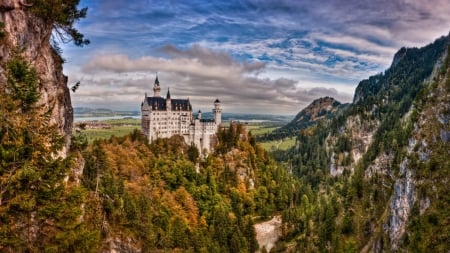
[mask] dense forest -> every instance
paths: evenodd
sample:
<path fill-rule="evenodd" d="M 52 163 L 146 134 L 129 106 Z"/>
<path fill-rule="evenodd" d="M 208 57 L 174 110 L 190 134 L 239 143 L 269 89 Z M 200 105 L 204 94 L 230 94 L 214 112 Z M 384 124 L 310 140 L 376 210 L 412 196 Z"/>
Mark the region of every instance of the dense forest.
<path fill-rule="evenodd" d="M 161 139 L 149 145 L 144 137 L 137 130 L 128 136 L 95 142 L 82 152 L 86 165 L 83 174 L 82 184 L 89 192 L 88 202 L 86 206 L 86 220 L 93 231 L 97 231 L 103 238 L 120 237 L 123 242 L 130 238 L 136 242 L 135 247 L 142 248 L 144 252 L 162 250 L 197 252 L 254 252 L 258 247 L 253 226 L 255 219 L 262 219 L 286 209 L 299 198 L 292 189 L 299 188 L 297 181 L 271 159 L 255 142 L 252 136 L 247 134 L 241 125 L 232 125 L 227 129 L 221 130 L 218 134 L 219 143 L 214 154 L 204 157 L 199 157 L 196 147 L 186 145 L 182 136 L 175 136 L 169 139 Z M 98 246 L 103 247 L 100 240 Z"/>
<path fill-rule="evenodd" d="M 325 120 L 314 126 L 302 130 L 297 137 L 297 146 L 286 152 L 279 151 L 274 153 L 277 160 L 291 165 L 293 174 L 299 178 L 303 191 L 297 192 L 301 197 L 301 204 L 283 212 L 283 220 L 288 228 L 284 242 L 279 243 L 280 250 L 286 248 L 286 243 L 294 243 L 296 250 L 308 252 L 402 251 L 421 252 L 444 252 L 448 249 L 450 220 L 448 192 L 445 182 L 448 178 L 450 165 L 445 159 L 450 148 L 446 134 L 450 129 L 448 121 L 450 110 L 448 96 L 450 90 L 449 57 L 443 58 L 448 52 L 449 38 L 443 37 L 423 48 L 401 49 L 397 54 L 391 67 L 383 73 L 362 81 L 357 88 L 354 102 L 342 113 L 333 119 Z"/>

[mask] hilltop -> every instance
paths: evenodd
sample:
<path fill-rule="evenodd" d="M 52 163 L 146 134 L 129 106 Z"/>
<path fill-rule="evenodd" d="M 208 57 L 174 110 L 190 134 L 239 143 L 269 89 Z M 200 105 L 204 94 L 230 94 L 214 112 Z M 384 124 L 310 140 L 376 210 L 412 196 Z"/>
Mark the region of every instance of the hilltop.
<path fill-rule="evenodd" d="M 296 131 L 305 128 L 314 124 L 321 120 L 325 119 L 329 119 L 335 116 L 338 112 L 340 110 L 346 107 L 349 104 L 342 104 L 338 101 L 331 97 L 323 97 L 315 100 L 306 107 L 299 112 L 292 121 L 283 127 L 277 130 L 281 132 L 286 131 Z"/>
<path fill-rule="evenodd" d="M 342 104 L 338 101 L 331 97 L 324 97 L 316 99 L 307 106 L 300 111 L 290 122 L 276 129 L 271 133 L 267 134 L 263 136 L 258 136 L 258 140 L 277 140 L 289 137 L 295 136 L 301 130 L 316 124 L 322 120 L 327 119 L 331 119 L 348 106 L 348 104 Z"/>

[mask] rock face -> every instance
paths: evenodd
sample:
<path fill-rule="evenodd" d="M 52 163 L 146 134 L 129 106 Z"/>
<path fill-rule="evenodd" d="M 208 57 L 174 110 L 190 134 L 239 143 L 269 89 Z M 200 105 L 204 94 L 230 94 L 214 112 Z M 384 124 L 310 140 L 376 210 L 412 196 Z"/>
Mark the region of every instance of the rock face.
<path fill-rule="evenodd" d="M 271 220 L 259 223 L 254 225 L 255 230 L 256 234 L 256 238 L 260 247 L 260 249 L 265 248 L 268 253 L 274 246 L 278 239 L 281 235 L 281 228 L 282 220 L 280 216 L 276 216 L 271 219 Z"/>
<path fill-rule="evenodd" d="M 70 144 L 70 136 L 73 119 L 73 112 L 69 90 L 67 86 L 67 78 L 63 73 L 62 65 L 63 60 L 50 45 L 50 39 L 52 31 L 52 25 L 40 18 L 36 17 L 27 11 L 28 7 L 20 0 L 2 0 L 0 3 L 0 22 L 4 23 L 4 30 L 6 34 L 6 38 L 4 42 L 0 44 L 0 83 L 4 83 L 6 79 L 4 65 L 11 57 L 14 50 L 23 50 L 23 55 L 28 61 L 31 67 L 35 67 L 38 77 L 41 96 L 38 103 L 41 107 L 42 112 L 51 111 L 51 122 L 57 125 L 61 133 L 66 139 L 66 148 L 59 153 L 63 157 L 67 155 L 67 151 Z"/>
<path fill-rule="evenodd" d="M 140 247 L 135 246 L 136 242 L 134 239 L 130 238 L 121 238 L 118 237 L 114 238 L 109 238 L 106 240 L 106 244 L 109 245 L 107 249 L 102 250 L 102 253 L 138 253 L 142 252 L 140 248 Z"/>
<path fill-rule="evenodd" d="M 336 116 L 300 133 L 298 138 L 306 143 L 301 150 L 298 149 L 288 154 L 298 160 L 300 175 L 309 180 L 309 171 L 314 171 L 314 166 L 327 168 L 328 176 L 336 177 L 338 188 L 348 180 L 358 186 L 354 188 L 357 194 L 349 195 L 360 197 L 350 208 L 344 207 L 352 218 L 354 234 L 360 237 L 359 248 L 361 252 L 407 252 L 422 245 L 421 252 L 448 252 L 441 249 L 448 241 L 447 224 L 440 224 L 448 216 L 440 210 L 450 202 L 442 199 L 442 193 L 448 184 L 448 154 L 450 138 L 450 73 L 450 58 L 447 58 L 450 42 L 450 36 L 445 36 L 422 48 L 403 48 L 398 51 L 393 60 L 391 67 L 384 72 L 361 81 L 356 89 L 353 103 L 341 111 L 337 111 Z M 294 121 L 300 121 L 307 115 L 317 115 L 317 109 L 327 101 L 312 104 L 299 114 Z M 322 154 L 322 160 L 316 159 L 315 163 L 310 161 L 315 159 L 314 154 Z M 437 234 L 431 240 L 432 231 Z M 429 249 L 429 245 L 437 247 L 433 250 Z M 349 194 L 345 193 L 343 199 L 348 198 Z M 336 224 L 343 222 L 338 218 Z M 429 222 L 429 229 L 424 229 Z"/>
<path fill-rule="evenodd" d="M 396 66 L 398 62 L 405 57 L 407 50 L 407 48 L 403 47 L 394 55 L 393 61 L 391 65 L 391 67 Z"/>
<path fill-rule="evenodd" d="M 391 248 L 394 250 L 398 250 L 399 243 L 403 235 L 404 235 L 409 215 L 416 199 L 415 194 L 415 181 L 413 177 L 412 172 L 408 167 L 408 160 L 406 159 L 401 162 L 400 168 L 400 176 L 396 180 L 394 186 L 394 192 L 390 204 L 390 218 L 388 224 L 388 229 L 391 242 Z"/>
<path fill-rule="evenodd" d="M 389 147 L 386 153 L 380 153 L 369 165 L 365 172 L 366 178 L 384 177 L 384 182 L 392 182 L 393 189 L 389 202 L 385 209 L 387 214 L 383 219 L 383 231 L 389 240 L 383 247 L 383 239 L 375 239 L 371 247 L 373 252 L 380 252 L 387 250 L 396 252 L 405 250 L 405 237 L 411 236 L 411 219 L 418 219 L 419 215 L 423 215 L 434 201 L 438 201 L 433 194 L 424 193 L 424 186 L 429 184 L 434 185 L 441 183 L 432 181 L 434 176 L 423 174 L 423 169 L 428 163 L 433 152 L 439 152 L 437 147 L 441 147 L 446 144 L 446 138 L 441 133 L 449 128 L 445 121 L 440 119 L 448 117 L 448 91 L 442 81 L 433 84 L 433 81 L 425 81 L 429 94 L 420 102 L 416 102 L 400 120 L 404 125 L 411 120 L 412 110 L 418 114 L 417 119 L 412 121 L 413 128 L 404 147 L 404 152 L 397 155 L 399 162 L 398 171 L 393 168 L 395 162 L 393 148 Z M 441 56 L 433 62 L 434 68 L 429 80 L 437 81 L 441 77 L 438 70 L 449 52 L 443 52 Z M 408 52 L 403 47 L 395 56 L 392 66 L 399 64 Z M 412 215 L 414 208 L 419 210 Z M 372 84 L 377 83 L 372 80 Z"/>

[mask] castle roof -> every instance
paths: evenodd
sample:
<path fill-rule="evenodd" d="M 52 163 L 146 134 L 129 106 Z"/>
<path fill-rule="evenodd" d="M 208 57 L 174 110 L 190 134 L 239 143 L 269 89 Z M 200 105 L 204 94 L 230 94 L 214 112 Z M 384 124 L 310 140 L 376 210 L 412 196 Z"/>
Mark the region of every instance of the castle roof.
<path fill-rule="evenodd" d="M 214 103 L 220 103 L 220 100 L 217 98 Z"/>
<path fill-rule="evenodd" d="M 164 111 L 168 108 L 167 107 L 166 99 L 161 97 L 147 97 L 147 104 L 151 107 L 153 111 Z M 190 102 L 188 99 L 171 99 L 171 110 L 174 111 L 180 110 L 187 111 L 191 111 L 192 109 Z"/>

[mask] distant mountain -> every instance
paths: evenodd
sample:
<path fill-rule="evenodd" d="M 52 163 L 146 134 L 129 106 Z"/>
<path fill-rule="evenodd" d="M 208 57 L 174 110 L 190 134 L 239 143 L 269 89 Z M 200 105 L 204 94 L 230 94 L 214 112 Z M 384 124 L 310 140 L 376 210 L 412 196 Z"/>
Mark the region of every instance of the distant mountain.
<path fill-rule="evenodd" d="M 276 125 L 283 125 L 291 121 L 293 117 L 292 115 L 282 115 L 260 114 L 255 114 L 235 113 L 222 113 L 222 121 L 234 121 L 249 122 L 253 121 L 260 122 L 267 122 L 276 123 Z M 206 113 L 202 113 L 202 118 L 213 118 L 213 116 L 212 112 L 204 112 Z"/>
<path fill-rule="evenodd" d="M 75 114 L 81 114 L 92 113 L 96 113 L 100 112 L 103 113 L 108 112 L 112 113 L 113 111 L 109 109 L 102 108 L 98 108 L 82 107 L 74 107 L 73 109 Z"/>
<path fill-rule="evenodd" d="M 313 125 L 323 119 L 330 119 L 334 117 L 337 113 L 348 106 L 348 104 L 343 104 L 331 97 L 326 96 L 315 100 L 310 104 L 299 112 L 292 121 L 282 127 L 275 130 L 272 133 L 265 136 L 260 136 L 259 139 L 265 139 L 270 140 L 279 139 L 291 136 L 296 136 L 299 130 L 304 129 Z"/>
<path fill-rule="evenodd" d="M 140 115 L 139 111 L 115 111 L 110 109 L 102 108 L 79 107 L 74 107 L 74 114 L 78 117 L 92 117 L 113 116 L 131 116 Z"/>
<path fill-rule="evenodd" d="M 315 100 L 305 108 L 299 112 L 293 120 L 283 128 L 288 129 L 296 130 L 315 123 L 319 120 L 326 118 L 330 118 L 334 116 L 338 110 L 348 105 L 346 104 L 342 104 L 338 101 L 331 97 L 323 97 Z"/>

